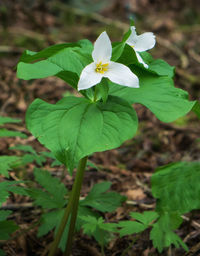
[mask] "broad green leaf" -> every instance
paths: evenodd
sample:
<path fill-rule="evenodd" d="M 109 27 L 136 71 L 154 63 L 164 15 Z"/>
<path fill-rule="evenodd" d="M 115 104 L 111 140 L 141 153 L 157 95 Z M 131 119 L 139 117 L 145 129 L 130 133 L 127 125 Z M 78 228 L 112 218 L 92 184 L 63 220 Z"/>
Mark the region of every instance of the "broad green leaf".
<path fill-rule="evenodd" d="M 200 162 L 178 162 L 178 163 L 167 165 L 159 169 L 153 174 L 151 179 L 153 196 L 158 199 L 157 210 L 177 211 L 181 214 L 186 213 L 194 209 L 200 209 L 200 185 L 199 181 L 200 177 Z"/>
<path fill-rule="evenodd" d="M 131 105 L 124 100 L 117 97 L 110 96 L 105 104 L 99 101 L 97 102 L 92 102 L 84 98 L 68 97 L 64 98 L 54 105 L 50 104 L 38 99 L 31 104 L 26 115 L 26 121 L 29 131 L 43 144 L 54 153 L 58 160 L 68 166 L 70 173 L 78 161 L 85 156 L 97 152 L 112 149 L 120 146 L 124 141 L 133 137 L 136 132 L 138 123 L 136 114 Z"/>
<path fill-rule="evenodd" d="M 0 125 L 6 124 L 9 123 L 18 123 L 22 121 L 19 119 L 12 118 L 8 117 L 0 116 Z"/>
<path fill-rule="evenodd" d="M 1 174 L 8 178 L 9 176 L 9 170 L 12 170 L 15 165 L 21 161 L 21 158 L 16 156 L 0 156 L 0 174 Z"/>
<path fill-rule="evenodd" d="M 36 62 L 32 64 L 28 63 L 20 62 L 17 67 L 17 77 L 26 80 L 40 78 L 44 78 L 49 76 L 53 76 L 62 71 L 64 70 L 57 65 L 48 61 L 49 60 L 41 60 L 43 61 Z"/>
<path fill-rule="evenodd" d="M 174 76 L 174 72 L 175 68 L 174 66 L 170 66 L 168 63 L 161 59 L 153 59 L 150 53 L 146 52 L 144 52 L 140 53 L 140 54 L 145 63 L 149 65 L 148 71 L 153 71 L 160 76 L 167 76 L 171 78 Z"/>
<path fill-rule="evenodd" d="M 166 77 L 161 77 L 151 74 L 151 75 L 144 71 L 139 70 L 135 68 L 135 73 L 138 75 L 140 83 L 140 88 L 131 88 L 120 86 L 116 84 L 109 82 L 110 88 L 109 94 L 121 97 L 125 99 L 131 103 L 139 103 L 145 106 L 149 109 L 155 114 L 157 118 L 164 122 L 171 122 L 177 119 L 182 116 L 186 115 L 192 109 L 196 102 L 188 100 L 188 93 L 185 91 L 174 87 L 172 78 Z M 132 69 L 134 73 L 134 71 L 132 65 Z"/>
<path fill-rule="evenodd" d="M 20 61 L 17 67 L 17 76 L 22 79 L 29 80 L 27 79 L 44 78 L 50 76 L 57 76 L 76 88 L 77 83 L 78 81 L 78 77 L 84 67 L 88 64 L 92 62 L 91 56 L 91 52 L 93 47 L 91 43 L 87 40 L 82 40 L 78 43 L 74 44 L 67 44 L 55 45 L 47 48 L 37 53 L 26 51 L 24 53 L 20 59 Z"/>
<path fill-rule="evenodd" d="M 16 131 L 12 131 L 4 128 L 1 128 L 0 131 L 0 137 L 14 137 L 27 138 L 27 135 L 21 132 Z"/>
<path fill-rule="evenodd" d="M 154 247 L 157 248 L 160 253 L 162 252 L 164 248 L 169 247 L 172 243 L 177 249 L 181 246 L 187 251 L 188 249 L 186 245 L 181 239 L 173 230 L 174 230 L 179 227 L 182 221 L 181 217 L 177 214 L 173 214 L 165 212 L 165 213 L 161 215 L 158 221 L 154 224 L 150 234 L 150 237 L 153 242 Z"/>
<path fill-rule="evenodd" d="M 87 196 L 82 202 L 81 200 L 81 205 L 85 206 L 89 206 L 98 210 L 102 212 L 111 212 L 118 208 L 125 199 L 125 197 L 115 192 L 105 192 L 110 188 L 111 184 L 110 182 L 103 182 L 101 183 L 95 184 Z"/>

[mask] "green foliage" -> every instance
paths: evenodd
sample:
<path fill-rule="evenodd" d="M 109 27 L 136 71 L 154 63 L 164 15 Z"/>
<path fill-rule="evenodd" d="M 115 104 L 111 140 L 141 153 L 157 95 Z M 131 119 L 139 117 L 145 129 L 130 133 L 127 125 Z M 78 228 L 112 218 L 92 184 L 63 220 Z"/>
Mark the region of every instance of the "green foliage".
<path fill-rule="evenodd" d="M 118 96 L 125 99 L 130 103 L 139 103 L 146 106 L 149 109 L 155 114 L 157 118 L 164 122 L 171 122 L 182 116 L 186 114 L 192 109 L 195 104 L 195 101 L 188 101 L 188 93 L 178 88 L 174 88 L 173 81 L 170 77 L 156 75 L 144 70 L 144 71 L 139 70 L 138 76 L 140 81 L 140 88 L 131 88 L 125 87 L 109 82 L 110 88 L 109 93 L 113 95 Z M 131 68 L 136 74 L 136 67 L 132 66 Z"/>
<path fill-rule="evenodd" d="M 54 177 L 54 179 L 48 171 L 44 171 L 40 169 L 36 169 L 34 170 L 34 174 L 36 181 L 46 190 L 35 188 L 28 189 L 28 192 L 30 196 L 34 199 L 34 203 L 39 206 L 46 209 L 54 209 L 61 208 L 64 206 L 65 202 L 64 197 L 68 192 L 63 183 L 61 183 L 58 179 Z"/>
<path fill-rule="evenodd" d="M 175 213 L 170 213 L 166 212 L 161 214 L 157 222 L 154 224 L 150 234 L 150 237 L 153 242 L 154 247 L 157 248 L 160 253 L 164 250 L 163 249 L 168 247 L 173 244 L 177 249 L 181 246 L 187 251 L 188 249 L 186 245 L 176 233 L 174 233 L 174 230 L 178 228 L 182 222 L 182 219 L 179 214 Z"/>
<path fill-rule="evenodd" d="M 20 121 L 22 120 L 18 119 L 7 117 L 0 116 L 0 125 L 6 124 L 9 123 L 17 123 L 22 122 Z"/>
<path fill-rule="evenodd" d="M 96 209 L 102 212 L 111 212 L 117 209 L 126 198 L 115 192 L 106 192 L 110 187 L 111 186 L 111 182 L 103 182 L 101 183 L 95 184 L 87 196 L 81 203 L 82 206 L 88 206 Z"/>
<path fill-rule="evenodd" d="M 16 156 L 0 156 L 0 174 L 8 178 L 9 176 L 9 170 L 12 170 L 21 160 L 21 158 Z"/>
<path fill-rule="evenodd" d="M 24 152 L 28 152 L 28 154 L 24 154 L 21 158 L 22 158 L 22 164 L 25 165 L 28 163 L 31 163 L 35 161 L 39 166 L 43 166 L 41 165 L 46 162 L 46 158 L 42 155 L 37 154 L 37 152 L 29 145 L 17 145 L 15 146 L 10 148 L 10 149 L 15 150 L 23 151 Z"/>
<path fill-rule="evenodd" d="M 178 235 L 174 233 L 174 230 L 178 228 L 182 222 L 181 215 L 185 213 L 189 212 L 194 209 L 199 209 L 200 207 L 199 199 L 200 195 L 200 187 L 199 183 L 200 173 L 200 162 L 179 162 L 164 166 L 156 170 L 156 172 L 152 176 L 151 183 L 152 181 L 152 192 L 153 196 L 157 199 L 157 203 L 156 210 L 160 216 L 157 222 L 153 226 L 151 233 L 151 238 L 155 247 L 161 252 L 164 248 L 169 246 L 173 244 L 177 247 L 181 246 L 187 251 L 187 247 L 182 241 Z"/>
<path fill-rule="evenodd" d="M 157 210 L 160 211 L 176 211 L 182 214 L 186 213 L 194 209 L 199 209 L 200 207 L 199 196 L 200 198 L 200 186 L 199 182 L 200 176 L 200 162 L 177 162 L 179 163 L 170 164 L 158 169 L 153 175 L 151 180 L 152 186 L 152 192 L 154 197 L 158 199 Z"/>
<path fill-rule="evenodd" d="M 109 97 L 106 103 L 98 102 L 91 102 L 83 98 L 68 97 L 63 99 L 54 105 L 50 104 L 38 99 L 31 104 L 27 112 L 26 119 L 28 128 L 32 133 L 43 144 L 54 153 L 58 160 L 67 165 L 70 171 L 71 172 L 78 161 L 85 156 L 95 152 L 107 150 L 118 147 L 126 140 L 132 138 L 136 131 L 138 122 L 136 114 L 132 107 L 125 101 L 117 97 Z"/>
<path fill-rule="evenodd" d="M 120 221 L 117 226 L 121 228 L 119 232 L 121 237 L 127 235 L 129 235 L 139 233 L 143 231 L 153 224 L 151 223 L 158 218 L 158 214 L 156 212 L 150 211 L 146 211 L 142 213 L 132 212 L 130 214 L 133 219 L 135 219 L 135 221 L 131 220 L 124 221 Z"/>
<path fill-rule="evenodd" d="M 112 237 L 111 232 L 117 232 L 117 224 L 113 223 L 104 223 L 104 219 L 102 217 L 96 218 L 92 216 L 85 216 L 81 218 L 84 221 L 83 228 L 84 233 L 90 236 L 93 236 L 95 239 L 99 244 L 99 245 L 104 246 L 107 244 Z"/>
<path fill-rule="evenodd" d="M 19 186 L 15 186 L 21 183 L 23 182 L 21 181 L 2 181 L 4 182 L 0 182 L 0 208 L 3 202 L 4 203 L 7 199 L 9 196 L 9 192 L 10 192 L 22 195 L 28 195 L 25 188 Z"/>
<path fill-rule="evenodd" d="M 26 137 L 28 136 L 23 133 L 17 131 L 13 131 L 3 128 L 1 128 L 0 131 L 0 137 L 13 137 L 28 138 Z"/>
<path fill-rule="evenodd" d="M 57 231 L 64 212 L 64 207 L 67 202 L 66 197 L 69 196 L 68 192 L 63 183 L 62 183 L 56 178 L 51 176 L 49 172 L 38 169 L 34 169 L 34 175 L 37 182 L 42 188 L 36 188 L 28 189 L 27 192 L 31 197 L 34 201 L 35 204 L 41 207 L 45 210 L 50 210 L 42 214 L 40 221 L 41 224 L 38 230 L 38 236 L 40 237 L 46 234 L 53 229 L 55 229 L 55 234 Z M 84 218 L 89 216 L 94 219 L 98 219 L 100 217 L 98 213 L 92 210 L 91 207 L 98 210 L 102 212 L 106 212 L 113 211 L 120 206 L 122 202 L 125 198 L 114 192 L 105 192 L 110 188 L 111 184 L 110 182 L 105 182 L 94 185 L 94 186 L 86 198 L 79 202 L 79 206 L 77 219 L 76 226 L 76 230 L 79 231 L 87 221 Z M 62 236 L 59 247 L 64 251 L 68 234 L 69 221 Z M 114 229 L 114 225 L 106 224 L 102 225 L 101 229 L 103 229 L 106 234 Z"/>
<path fill-rule="evenodd" d="M 9 239 L 11 234 L 18 229 L 18 227 L 14 222 L 9 220 L 10 221 L 6 220 L 8 216 L 13 212 L 9 211 L 0 210 L 0 240 L 5 240 Z"/>
<path fill-rule="evenodd" d="M 26 134 L 25 134 L 21 132 L 9 130 L 5 128 L 0 128 L 0 137 L 14 137 L 27 138 Z M 13 118 L 0 116 L 0 126 L 8 123 L 18 123 L 22 121 L 19 119 L 15 119 Z"/>
<path fill-rule="evenodd" d="M 82 40 L 77 43 L 71 44 L 69 43 L 51 46 L 37 53 L 35 52 L 25 51 L 23 54 L 17 67 L 17 76 L 22 79 L 29 80 L 27 79 L 44 78 L 50 76 L 57 76 L 64 80 L 75 88 L 78 80 L 78 77 L 84 67 L 91 62 L 91 52 L 93 47 L 91 43 L 87 40 Z M 29 64 L 33 61 L 34 63 Z"/>

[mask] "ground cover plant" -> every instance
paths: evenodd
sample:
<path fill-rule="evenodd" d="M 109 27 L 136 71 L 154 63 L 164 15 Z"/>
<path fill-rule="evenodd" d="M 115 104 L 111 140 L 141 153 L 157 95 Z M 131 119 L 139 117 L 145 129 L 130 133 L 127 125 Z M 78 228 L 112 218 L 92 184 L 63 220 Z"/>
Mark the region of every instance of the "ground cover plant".
<path fill-rule="evenodd" d="M 119 237 L 130 237 L 130 244 L 123 248 L 122 255 L 128 254 L 139 237 L 147 230 L 150 234 L 149 238 L 152 242 L 154 247 L 161 255 L 167 248 L 181 247 L 187 252 L 189 248 L 175 231 L 179 228 L 183 220 L 183 215 L 199 208 L 199 162 L 181 162 L 173 163 L 157 168 L 151 179 L 152 194 L 156 201 L 155 210 L 139 212 L 131 210 L 129 219 L 109 222 L 105 217 L 106 213 L 111 214 L 125 202 L 127 198 L 109 189 L 112 183 L 105 180 L 94 184 L 84 197 L 80 198 L 81 187 L 84 182 L 84 173 L 87 168 L 99 169 L 98 165 L 93 164 L 88 158 L 92 159 L 92 153 L 110 150 L 120 146 L 124 142 L 133 138 L 138 130 L 138 121 L 136 112 L 132 104 L 139 103 L 147 107 L 161 122 L 168 123 L 174 121 L 192 111 L 199 117 L 199 101 L 189 101 L 187 92 L 174 86 L 174 68 L 161 59 L 155 59 L 146 51 L 154 47 L 156 40 L 154 34 L 149 32 L 137 36 L 135 27 L 132 23 L 130 28 L 120 41 L 112 43 L 105 31 L 100 34 L 94 44 L 88 40 L 81 40 L 76 43 L 67 43 L 54 45 L 37 52 L 26 50 L 22 55 L 17 66 L 17 77 L 25 80 L 55 76 L 61 79 L 80 93 L 76 95 L 66 95 L 54 105 L 40 99 L 36 99 L 31 103 L 26 112 L 26 124 L 28 129 L 36 139 L 51 152 L 44 150 L 37 152 L 32 146 L 19 143 L 9 148 L 10 155 L 2 155 L 0 161 L 1 175 L 6 178 L 0 183 L 1 189 L 1 206 L 11 196 L 17 194 L 32 200 L 34 206 L 40 210 L 39 216 L 33 226 L 38 228 L 37 236 L 49 241 L 43 251 L 44 254 L 55 255 L 59 252 L 64 255 L 70 255 L 73 243 L 74 233 L 82 233 L 94 239 L 99 245 L 99 251 L 105 256 L 109 242 Z M 0 232 L 2 241 L 10 239 L 10 235 L 20 228 L 9 216 L 15 213 L 2 207 L 0 215 Z M 19 123 L 20 120 L 7 117 L 1 117 L 1 125 L 2 137 L 10 137 L 17 136 L 22 140 L 27 138 L 26 134 L 5 128 L 5 124 Z M 42 166 L 50 162 L 52 167 L 61 168 L 65 167 L 60 178 L 56 177 Z M 76 174 L 72 189 L 68 189 L 64 183 L 67 172 L 73 176 L 75 168 Z M 31 164 L 34 170 L 32 180 L 26 174 L 27 166 Z M 20 179 L 13 179 L 13 174 L 11 170 L 19 174 Z M 0 253 L 4 256 L 5 252 L 1 249 Z M 49 239 L 48 234 L 55 234 Z M 12 152 L 17 152 L 14 157 Z"/>

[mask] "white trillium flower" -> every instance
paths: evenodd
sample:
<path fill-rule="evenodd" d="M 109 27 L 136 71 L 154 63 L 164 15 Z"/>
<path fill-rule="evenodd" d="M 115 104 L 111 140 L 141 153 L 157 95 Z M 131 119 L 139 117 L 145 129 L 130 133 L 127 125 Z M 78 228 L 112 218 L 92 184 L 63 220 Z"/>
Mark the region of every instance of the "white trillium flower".
<path fill-rule="evenodd" d="M 94 44 L 94 49 L 92 53 L 93 62 L 86 66 L 82 71 L 78 84 L 78 90 L 84 90 L 89 88 L 97 84 L 101 81 L 103 77 L 107 78 L 113 82 L 125 86 L 135 88 L 139 88 L 139 82 L 138 77 L 134 74 L 132 72 L 128 67 L 122 64 L 115 62 L 111 61 L 112 49 L 111 42 L 106 32 L 104 31 L 99 36 Z"/>
<path fill-rule="evenodd" d="M 136 54 L 138 61 L 144 65 L 144 67 L 148 68 L 148 65 L 145 63 L 144 62 L 139 53 L 139 52 L 143 52 L 153 48 L 154 47 L 156 42 L 155 35 L 151 32 L 147 32 L 142 34 L 138 36 L 136 33 L 136 28 L 133 26 L 131 26 L 131 33 L 129 37 L 126 42 L 126 43 L 132 47 Z"/>

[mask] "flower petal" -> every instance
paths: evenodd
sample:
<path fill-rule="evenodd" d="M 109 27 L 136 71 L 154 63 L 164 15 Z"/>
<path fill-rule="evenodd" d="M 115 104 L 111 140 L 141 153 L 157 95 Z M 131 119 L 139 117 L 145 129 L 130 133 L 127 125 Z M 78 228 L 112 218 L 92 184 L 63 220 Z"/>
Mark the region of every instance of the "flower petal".
<path fill-rule="evenodd" d="M 92 57 L 95 63 L 97 63 L 102 62 L 103 64 L 109 62 L 111 58 L 112 51 L 112 47 L 111 42 L 106 32 L 104 32 L 106 31 L 102 32 L 95 42 L 94 45 L 94 49 L 92 53 Z"/>
<path fill-rule="evenodd" d="M 139 88 L 139 81 L 138 77 L 134 74 L 132 72 L 128 67 L 122 64 L 114 62 L 111 61 L 107 72 L 105 72 L 103 76 L 108 78 L 113 82 L 121 85 L 124 86 L 135 88 Z"/>
<path fill-rule="evenodd" d="M 131 33 L 129 37 L 126 42 L 127 44 L 131 46 L 135 46 L 136 42 L 137 42 L 137 38 L 136 29 L 134 26 L 131 26 L 130 30 L 131 28 Z"/>
<path fill-rule="evenodd" d="M 148 66 L 143 60 L 139 53 L 135 51 L 138 61 L 142 64 L 143 64 L 145 68 L 148 68 Z"/>
<path fill-rule="evenodd" d="M 151 32 L 147 32 L 142 34 L 138 36 L 137 37 L 137 41 L 134 47 L 135 51 L 141 52 L 146 51 L 154 47 L 156 42 L 155 35 Z"/>
<path fill-rule="evenodd" d="M 80 77 L 78 84 L 78 91 L 87 89 L 99 83 L 101 80 L 103 76 L 102 74 L 95 72 L 95 70 L 96 66 L 94 62 L 88 65 L 83 69 L 81 74 Z"/>

